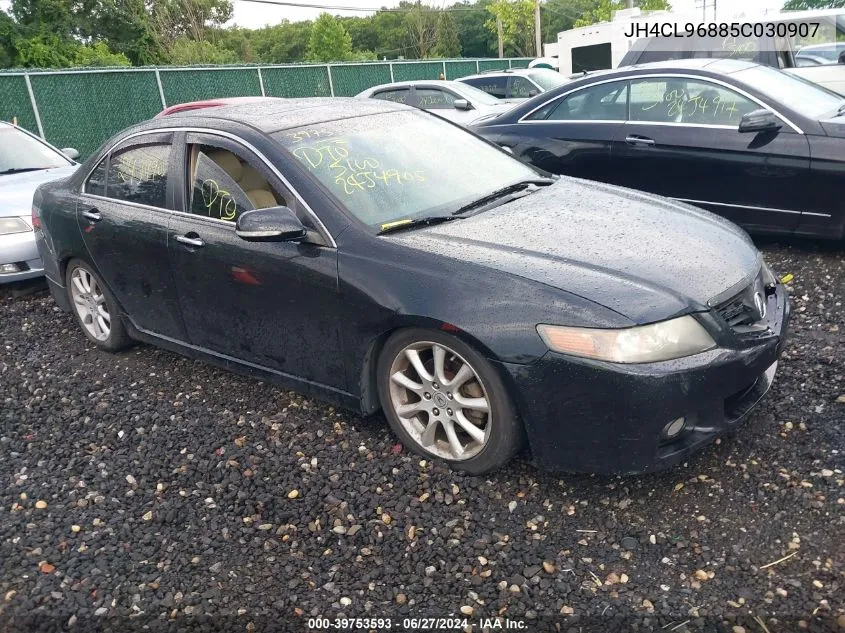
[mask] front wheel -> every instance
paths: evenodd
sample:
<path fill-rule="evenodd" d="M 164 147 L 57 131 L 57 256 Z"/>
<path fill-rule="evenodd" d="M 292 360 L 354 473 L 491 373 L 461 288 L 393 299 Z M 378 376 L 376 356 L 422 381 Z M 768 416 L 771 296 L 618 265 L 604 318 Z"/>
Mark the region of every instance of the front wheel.
<path fill-rule="evenodd" d="M 380 355 L 378 366 L 378 389 L 385 416 L 396 434 L 407 447 L 422 455 L 444 459 L 453 467 L 474 474 L 481 474 L 498 468 L 505 464 L 522 445 L 522 427 L 501 379 L 490 362 L 458 338 L 435 330 L 412 329 L 398 332 L 387 341 Z"/>
<path fill-rule="evenodd" d="M 68 265 L 66 273 L 67 291 L 75 319 L 88 339 L 103 350 L 114 352 L 131 345 L 131 340 L 120 317 L 116 302 L 100 278 L 87 263 L 80 260 L 72 260 Z"/>

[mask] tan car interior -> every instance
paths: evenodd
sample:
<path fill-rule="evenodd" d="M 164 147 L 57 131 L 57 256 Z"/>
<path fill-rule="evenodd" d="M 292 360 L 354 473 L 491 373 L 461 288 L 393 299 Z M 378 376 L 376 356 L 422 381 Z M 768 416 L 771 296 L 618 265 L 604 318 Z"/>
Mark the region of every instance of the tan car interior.
<path fill-rule="evenodd" d="M 252 203 L 255 209 L 267 208 L 286 204 L 278 200 L 267 180 L 261 175 L 259 171 L 227 150 L 215 149 L 204 152 L 209 158 L 225 171 L 241 188 Z M 191 173 L 195 173 L 197 159 L 199 152 L 204 150 L 201 146 L 193 145 L 191 153 Z"/>

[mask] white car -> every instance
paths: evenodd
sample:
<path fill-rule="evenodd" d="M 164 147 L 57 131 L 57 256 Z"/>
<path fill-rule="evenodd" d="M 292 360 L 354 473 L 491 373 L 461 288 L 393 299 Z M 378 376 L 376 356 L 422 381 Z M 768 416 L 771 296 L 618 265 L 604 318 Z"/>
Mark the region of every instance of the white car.
<path fill-rule="evenodd" d="M 355 96 L 359 98 L 370 98 L 386 100 L 404 104 L 431 111 L 442 117 L 464 126 L 470 125 L 482 119 L 487 119 L 505 112 L 515 105 L 513 102 L 503 101 L 473 87 L 456 81 L 440 80 L 429 81 L 418 80 L 379 85 L 368 89 Z"/>
<path fill-rule="evenodd" d="M 59 150 L 23 129 L 14 125 L 0 121 L 0 199 L 3 203 L 0 207 L 0 284 L 43 276 L 43 266 L 36 247 L 32 223 L 32 204 L 34 191 L 42 183 L 67 177 L 75 171 L 78 165 L 74 161 L 80 154 L 73 148 Z"/>

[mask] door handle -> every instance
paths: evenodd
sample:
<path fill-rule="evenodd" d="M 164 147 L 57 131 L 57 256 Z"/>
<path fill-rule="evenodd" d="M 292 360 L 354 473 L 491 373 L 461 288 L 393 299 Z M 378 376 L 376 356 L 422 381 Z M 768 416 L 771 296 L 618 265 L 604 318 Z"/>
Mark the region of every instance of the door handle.
<path fill-rule="evenodd" d="M 90 210 L 83 211 L 82 215 L 86 218 L 92 222 L 101 221 L 102 217 L 99 211 L 95 208 L 91 208 Z"/>
<path fill-rule="evenodd" d="M 644 145 L 651 146 L 655 145 L 655 141 L 653 139 L 645 137 L 633 135 L 630 135 L 625 138 L 626 143 L 633 145 Z"/>
<path fill-rule="evenodd" d="M 204 242 L 200 237 L 193 238 L 185 236 L 176 236 L 176 241 L 181 243 L 187 245 L 195 247 L 200 247 L 204 246 Z"/>

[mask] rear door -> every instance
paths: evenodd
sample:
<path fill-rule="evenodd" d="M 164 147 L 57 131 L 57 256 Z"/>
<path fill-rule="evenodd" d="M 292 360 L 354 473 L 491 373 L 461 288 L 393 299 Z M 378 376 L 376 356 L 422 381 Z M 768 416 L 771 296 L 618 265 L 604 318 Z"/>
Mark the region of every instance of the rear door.
<path fill-rule="evenodd" d="M 186 156 L 181 166 L 180 209 L 170 226 L 169 255 L 191 344 L 205 350 L 249 364 L 254 364 L 283 374 L 343 389 L 347 386 L 340 347 L 337 301 L 337 253 L 328 236 L 320 232 L 300 202 L 263 160 L 238 142 L 214 134 L 188 133 Z M 309 230 L 309 237 L 303 242 L 248 242 L 235 235 L 235 222 L 243 211 L 284 205 L 293 209 Z"/>
<path fill-rule="evenodd" d="M 514 154 L 546 171 L 614 183 L 617 177 L 610 168 L 613 147 L 622 141 L 627 109 L 627 80 L 600 83 L 579 89 L 551 101 L 531 113 L 515 124 L 496 126 L 488 128 L 495 133 L 497 143 L 509 147 Z"/>
<path fill-rule="evenodd" d="M 776 132 L 740 133 L 737 126 L 744 114 L 761 108 L 760 104 L 726 86 L 700 78 L 669 76 L 631 80 L 629 119 L 625 126 L 625 141 L 615 154 L 613 168 L 619 175 L 619 182 L 627 186 L 682 200 L 712 211 L 754 230 L 792 231 L 799 223 L 806 196 L 806 184 L 809 173 L 809 147 L 806 138 L 785 124 Z"/>
<path fill-rule="evenodd" d="M 119 145 L 97 165 L 85 181 L 77 207 L 77 221 L 90 258 L 105 282 L 137 328 L 180 340 L 185 337 L 173 280 L 167 261 L 167 229 L 173 203 L 173 136 L 169 133 L 155 133 L 135 137 Z"/>

